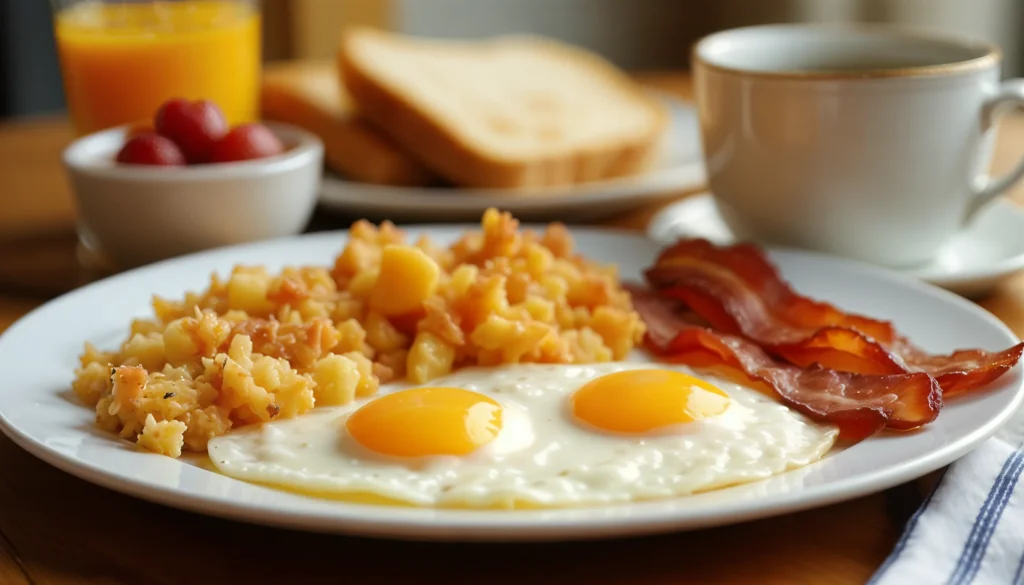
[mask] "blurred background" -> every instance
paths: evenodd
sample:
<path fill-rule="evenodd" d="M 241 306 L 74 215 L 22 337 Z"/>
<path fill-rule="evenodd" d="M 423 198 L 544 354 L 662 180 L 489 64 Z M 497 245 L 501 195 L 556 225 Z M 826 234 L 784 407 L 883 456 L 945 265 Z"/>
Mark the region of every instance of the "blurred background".
<path fill-rule="evenodd" d="M 815 21 L 846 22 L 887 22 L 936 29 L 998 43 L 1004 48 L 1004 77 L 1024 75 L 1024 3 L 1019 0 L 263 0 L 263 59 L 269 61 L 292 58 L 326 58 L 334 55 L 339 26 L 344 23 L 371 24 L 407 33 L 446 37 L 480 37 L 509 32 L 529 32 L 548 35 L 598 51 L 625 69 L 635 71 L 688 69 L 688 52 L 695 39 L 714 30 L 759 23 Z M 65 108 L 53 36 L 50 3 L 42 0 L 0 0 L 0 118 L 56 112 Z"/>

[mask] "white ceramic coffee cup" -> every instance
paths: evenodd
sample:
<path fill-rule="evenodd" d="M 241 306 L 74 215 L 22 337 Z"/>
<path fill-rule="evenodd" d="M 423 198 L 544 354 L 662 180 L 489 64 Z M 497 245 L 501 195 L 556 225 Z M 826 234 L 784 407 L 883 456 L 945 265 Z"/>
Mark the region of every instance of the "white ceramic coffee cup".
<path fill-rule="evenodd" d="M 1005 105 L 1024 105 L 1024 80 L 999 81 L 1000 50 L 990 45 L 875 25 L 794 25 L 758 26 L 728 30 L 703 38 L 693 52 L 695 85 L 709 184 L 724 219 L 740 238 L 809 248 L 892 266 L 907 266 L 926 261 L 980 208 L 1024 176 L 1024 161 L 1002 178 L 986 176 L 991 156 L 994 114 Z"/>

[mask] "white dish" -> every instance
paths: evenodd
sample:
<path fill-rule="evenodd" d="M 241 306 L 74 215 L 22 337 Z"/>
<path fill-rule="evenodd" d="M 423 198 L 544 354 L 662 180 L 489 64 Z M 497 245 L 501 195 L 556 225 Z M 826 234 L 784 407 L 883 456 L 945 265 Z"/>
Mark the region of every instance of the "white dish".
<path fill-rule="evenodd" d="M 97 251 L 120 267 L 129 267 L 184 254 L 227 245 L 297 234 L 305 228 L 314 209 L 323 156 L 323 145 L 315 135 L 293 126 L 268 122 L 269 127 L 288 148 L 280 155 L 257 160 L 173 168 L 115 164 L 116 154 L 124 143 L 128 127 L 120 127 L 91 134 L 76 140 L 64 151 L 63 161 L 76 198 L 79 215 L 79 234 L 87 249 Z"/>
<path fill-rule="evenodd" d="M 967 226 L 942 248 L 930 263 L 909 268 L 889 268 L 903 274 L 952 291 L 970 298 L 977 298 L 989 292 L 1002 281 L 1024 268 L 1024 209 L 1006 199 L 997 199 L 979 212 Z M 719 244 L 728 244 L 735 240 L 733 233 L 721 217 L 711 194 L 703 193 L 686 198 L 663 209 L 649 224 L 648 235 L 657 241 L 666 244 L 680 237 L 702 237 Z"/>
<path fill-rule="evenodd" d="M 649 172 L 639 176 L 567 187 L 520 191 L 386 186 L 352 182 L 330 173 L 324 176 L 320 192 L 320 204 L 325 208 L 342 213 L 375 219 L 388 219 L 399 221 L 475 221 L 487 207 L 497 207 L 509 211 L 521 219 L 536 221 L 588 221 L 637 208 L 650 203 L 678 196 L 683 191 L 699 188 L 704 184 L 705 178 L 698 124 L 694 110 L 689 103 L 661 95 L 671 114 L 671 122 L 662 145 L 659 158 Z"/>
<path fill-rule="evenodd" d="M 256 523 L 319 531 L 415 539 L 484 540 L 532 540 L 610 537 L 706 527 L 754 519 L 827 504 L 881 490 L 922 475 L 951 462 L 995 432 L 1022 404 L 1024 389 L 1020 367 L 1000 379 L 993 389 L 947 405 L 936 422 L 919 432 L 877 436 L 846 449 L 832 451 L 819 463 L 757 483 L 676 499 L 598 508 L 503 512 L 364 506 L 311 498 L 236 481 L 182 461 L 144 453 L 94 427 L 92 410 L 77 403 L 69 387 L 84 339 L 109 347 L 122 339 L 130 318 L 148 314 L 151 294 L 178 296 L 185 290 L 204 287 L 210 271 L 226 272 L 236 263 L 262 263 L 273 269 L 296 263 L 329 263 L 345 241 L 339 233 L 323 233 L 211 251 L 163 262 L 100 281 L 47 303 L 11 327 L 0 339 L 0 368 L 6 380 L 0 387 L 0 429 L 31 453 L 74 475 L 121 492 L 179 508 Z M 872 316 L 893 320 L 904 333 L 930 351 L 949 351 L 959 347 L 1003 349 L 1017 340 L 996 318 L 961 298 L 913 280 L 859 264 L 807 253 L 781 252 L 772 254 L 786 277 L 802 292 Z M 574 231 L 581 253 L 620 265 L 623 277 L 636 280 L 660 248 L 640 235 L 583 229 Z M 418 228 L 440 242 L 452 241 L 464 228 L 439 226 Z"/>

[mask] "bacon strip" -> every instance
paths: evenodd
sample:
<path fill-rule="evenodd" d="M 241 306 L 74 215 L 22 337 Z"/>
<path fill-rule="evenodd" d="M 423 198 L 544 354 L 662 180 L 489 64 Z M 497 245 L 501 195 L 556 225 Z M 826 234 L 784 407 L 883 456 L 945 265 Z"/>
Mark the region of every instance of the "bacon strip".
<path fill-rule="evenodd" d="M 917 348 L 896 332 L 891 323 L 844 312 L 834 306 L 801 296 L 789 287 L 759 249 L 748 244 L 719 248 L 703 240 L 683 240 L 663 252 L 654 266 L 644 273 L 650 284 L 662 294 L 681 301 L 717 329 L 750 339 L 773 354 L 803 368 L 817 363 L 828 369 L 874 375 L 926 372 L 936 378 L 945 393 L 954 394 L 979 388 L 1001 376 L 1016 364 L 1024 350 L 1024 343 L 996 353 L 979 350 L 960 350 L 949 355 L 931 355 Z"/>
<path fill-rule="evenodd" d="M 934 377 L 943 389 L 944 395 L 950 396 L 980 388 L 1000 377 L 1016 365 L 1024 352 L 1024 342 L 999 352 L 991 352 L 975 349 L 966 349 L 958 350 L 947 356 L 933 356 L 909 345 L 901 348 L 900 353 L 907 356 L 906 361 L 914 369 L 928 373 Z"/>
<path fill-rule="evenodd" d="M 719 247 L 703 239 L 681 240 L 661 253 L 655 266 L 665 266 L 697 260 L 716 265 L 739 277 L 758 296 L 767 304 L 778 309 L 781 317 L 797 327 L 818 329 L 827 326 L 845 327 L 858 330 L 882 343 L 889 344 L 897 340 L 898 334 L 890 322 L 846 313 L 827 303 L 816 301 L 798 294 L 782 279 L 776 269 L 757 246 L 747 243 L 724 247 Z"/>
<path fill-rule="evenodd" d="M 885 428 L 904 430 L 917 428 L 935 419 L 941 407 L 942 395 L 937 382 L 928 374 L 918 373 L 875 376 L 841 372 L 817 366 L 806 369 L 776 361 L 755 344 L 743 338 L 717 332 L 686 322 L 680 312 L 683 307 L 676 302 L 642 287 L 630 287 L 634 307 L 648 325 L 646 341 L 649 348 L 663 358 L 698 368 L 728 368 L 754 381 L 766 384 L 788 405 L 815 419 L 836 424 L 843 439 L 859 440 Z"/>

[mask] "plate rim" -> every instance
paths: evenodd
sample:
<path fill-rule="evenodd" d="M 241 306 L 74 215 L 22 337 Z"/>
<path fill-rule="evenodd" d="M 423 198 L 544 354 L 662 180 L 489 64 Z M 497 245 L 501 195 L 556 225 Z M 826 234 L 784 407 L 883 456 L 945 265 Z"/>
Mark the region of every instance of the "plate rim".
<path fill-rule="evenodd" d="M 133 478 L 127 479 L 79 458 L 69 457 L 23 432 L 0 410 L 0 430 L 16 444 L 44 462 L 81 479 L 133 497 L 171 507 L 249 523 L 310 531 L 415 540 L 482 541 L 532 541 L 603 538 L 696 529 L 751 520 L 822 506 L 879 491 L 924 475 L 967 453 L 1002 427 L 1024 404 L 1024 378 L 1019 364 L 1007 376 L 1003 392 L 1014 392 L 1008 403 L 998 414 L 951 443 L 944 444 L 921 457 L 900 463 L 896 470 L 878 471 L 753 499 L 730 503 L 723 514 L 718 506 L 692 511 L 682 520 L 670 514 L 658 512 L 683 498 L 596 508 L 506 512 L 414 509 L 414 514 L 384 512 L 376 506 L 369 514 L 365 505 L 337 503 L 341 514 L 322 515 L 312 511 L 279 510 L 264 504 L 234 502 Z M 102 279 L 46 302 L 17 321 L 0 336 L 0 352 L 14 333 L 51 308 L 95 287 L 117 285 L 117 281 L 167 269 L 171 265 L 187 265 L 208 256 L 222 255 L 243 248 L 275 247 L 283 242 L 303 239 L 344 241 L 348 230 L 338 230 L 219 248 L 167 260 Z M 840 264 L 843 271 L 854 270 L 957 305 L 999 331 L 1009 341 L 1020 340 L 1004 323 L 980 306 L 954 294 L 905 275 L 859 262 L 807 251 L 772 249 L 769 254 Z M 642 232 L 615 228 L 583 227 L 571 230 L 574 235 L 626 237 L 653 247 L 661 246 Z M 474 224 L 402 224 L 404 230 L 425 232 L 465 230 Z M 504 521 L 496 525 L 496 516 Z"/>
<path fill-rule="evenodd" d="M 671 93 L 656 89 L 648 89 L 649 93 L 665 103 L 668 108 L 681 111 L 693 120 L 696 132 L 692 138 L 697 150 L 693 160 L 686 163 L 648 171 L 635 176 L 614 178 L 576 185 L 526 190 L 522 192 L 506 189 L 494 189 L 381 185 L 349 180 L 332 172 L 326 172 L 322 178 L 317 199 L 320 204 L 338 212 L 368 210 L 378 212 L 394 212 L 412 205 L 427 205 L 432 213 L 470 213 L 487 206 L 505 207 L 526 213 L 603 204 L 637 202 L 633 207 L 669 198 L 687 190 L 703 188 L 706 184 L 707 175 L 702 154 L 703 147 L 696 121 L 697 111 L 693 103 Z M 345 196 L 350 191 L 367 192 L 368 196 Z M 389 200 L 374 200 L 375 194 L 378 198 L 387 193 Z"/>

